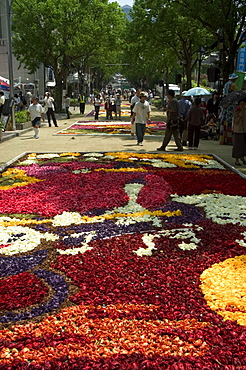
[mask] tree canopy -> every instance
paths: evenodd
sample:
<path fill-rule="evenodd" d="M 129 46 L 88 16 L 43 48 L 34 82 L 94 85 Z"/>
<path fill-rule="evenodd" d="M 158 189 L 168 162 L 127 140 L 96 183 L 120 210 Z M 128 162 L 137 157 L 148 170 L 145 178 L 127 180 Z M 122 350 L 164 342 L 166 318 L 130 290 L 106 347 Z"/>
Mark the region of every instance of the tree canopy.
<path fill-rule="evenodd" d="M 235 60 L 238 50 L 246 40 L 246 0 L 208 0 L 199 2 L 199 10 L 198 8 L 198 4 L 196 0 L 171 0 L 171 3 L 179 4 L 183 12 L 187 13 L 191 19 L 193 18 L 200 22 L 201 26 L 209 30 L 213 35 L 215 41 L 214 46 L 220 51 L 221 59 L 220 66 L 222 70 L 224 81 L 228 78 L 228 75 L 234 71 L 235 65 Z"/>
<path fill-rule="evenodd" d="M 245 24 L 246 14 L 246 0 L 205 0 L 198 5 L 197 0 L 135 0 L 131 13 L 132 21 L 128 21 L 117 2 L 109 4 L 107 0 L 34 0 L 30 2 L 26 0 L 13 0 L 13 50 L 17 58 L 31 73 L 42 63 L 52 67 L 54 71 L 57 85 L 57 97 L 61 104 L 62 84 L 66 82 L 67 73 L 71 65 L 81 66 L 84 70 L 89 67 L 98 80 L 108 79 L 110 75 L 119 70 L 136 86 L 147 87 L 165 76 L 166 83 L 171 73 L 180 70 L 180 63 L 183 66 L 187 81 L 186 89 L 191 87 L 191 74 L 197 62 L 197 51 L 202 45 L 208 53 L 213 49 L 218 51 L 220 56 L 220 66 L 225 80 L 234 69 L 236 56 L 239 48 L 246 40 Z M 120 69 L 119 64 L 128 64 Z"/>
<path fill-rule="evenodd" d="M 130 60 L 135 61 L 128 74 L 137 77 L 145 64 L 150 76 L 154 75 L 156 70 L 169 71 L 165 75 L 168 80 L 168 73 L 176 69 L 179 62 L 183 65 L 187 81 L 186 88 L 191 88 L 191 74 L 196 66 L 197 60 L 197 50 L 202 46 L 208 56 L 213 51 L 218 51 L 220 61 L 219 61 L 224 83 L 227 79 L 229 74 L 233 72 L 238 49 L 242 46 L 246 39 L 245 24 L 246 11 L 245 0 L 207 0 L 199 3 L 195 0 L 135 0 L 133 8 L 131 13 L 132 21 L 128 29 L 128 33 L 126 51 L 126 56 L 130 55 Z M 155 67 L 162 64 L 161 68 Z"/>
<path fill-rule="evenodd" d="M 156 70 L 165 72 L 163 75 L 167 83 L 172 70 L 177 72 L 181 63 L 184 67 L 185 74 L 187 78 L 187 88 L 191 88 L 191 73 L 197 61 L 197 49 L 202 45 L 209 45 L 213 40 L 210 32 L 205 29 L 197 20 L 191 19 L 182 11 L 178 3 L 165 3 L 161 0 L 154 0 L 150 2 L 149 0 L 136 0 L 131 15 L 133 20 L 128 30 L 128 49 L 132 49 L 131 57 L 132 55 L 138 62 L 140 49 L 143 61 L 148 64 L 149 73 L 155 73 Z"/>
<path fill-rule="evenodd" d="M 53 68 L 57 85 L 56 96 L 58 103 L 61 107 L 62 91 L 62 83 L 66 82 L 67 73 L 71 63 L 88 63 L 90 58 L 103 61 L 101 65 L 101 70 L 106 69 L 106 57 L 112 57 L 111 50 L 118 50 L 121 45 L 121 36 L 124 26 L 124 15 L 117 3 L 108 4 L 107 0 L 34 0 L 30 2 L 26 0 L 13 0 L 13 15 L 12 19 L 13 27 L 13 50 L 18 60 L 32 73 L 42 63 Z"/>

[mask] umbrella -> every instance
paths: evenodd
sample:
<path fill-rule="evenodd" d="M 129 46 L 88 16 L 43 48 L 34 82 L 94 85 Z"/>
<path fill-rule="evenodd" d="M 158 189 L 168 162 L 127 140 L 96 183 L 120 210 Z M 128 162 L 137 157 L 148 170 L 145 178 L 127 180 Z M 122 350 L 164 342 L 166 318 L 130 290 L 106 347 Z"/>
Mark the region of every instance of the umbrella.
<path fill-rule="evenodd" d="M 246 99 L 246 90 L 238 90 L 230 93 L 221 100 L 220 104 L 222 107 L 226 107 L 231 104 L 234 103 L 235 103 L 242 99 Z"/>
<path fill-rule="evenodd" d="M 211 95 L 211 92 L 204 88 L 199 87 L 196 87 L 192 88 L 185 92 L 186 93 L 182 96 L 196 96 Z"/>

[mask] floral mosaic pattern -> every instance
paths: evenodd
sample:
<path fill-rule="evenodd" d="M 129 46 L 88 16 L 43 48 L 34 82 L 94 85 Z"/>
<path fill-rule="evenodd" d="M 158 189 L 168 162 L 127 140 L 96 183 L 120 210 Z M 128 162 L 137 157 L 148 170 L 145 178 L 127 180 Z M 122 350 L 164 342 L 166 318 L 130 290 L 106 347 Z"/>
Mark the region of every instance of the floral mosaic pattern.
<path fill-rule="evenodd" d="M 55 135 L 74 135 L 97 134 L 106 134 L 110 135 L 117 134 L 124 134 L 131 135 L 131 122 L 115 121 L 79 121 L 66 128 L 54 134 Z M 162 121 L 152 121 L 146 124 L 146 135 L 163 135 L 166 128 L 166 123 Z"/>
<path fill-rule="evenodd" d="M 131 113 L 131 111 L 129 110 L 122 110 L 121 112 L 121 116 L 124 117 L 130 117 Z M 101 117 L 106 117 L 106 110 L 104 108 L 100 108 L 99 115 Z M 87 112 L 86 117 L 93 117 L 95 115 L 95 111 L 94 109 L 92 110 L 88 113 Z M 115 115 L 114 111 L 112 114 L 113 115 Z"/>
<path fill-rule="evenodd" d="M 122 102 L 121 107 L 121 116 L 124 117 L 130 117 L 131 113 L 130 107 L 130 103 Z M 99 112 L 99 116 L 102 117 L 106 117 L 106 115 L 105 104 L 101 104 L 101 106 Z M 87 112 L 86 117 L 93 117 L 95 114 L 95 110 L 93 109 L 88 113 Z M 115 114 L 115 112 L 112 112 L 113 117 Z"/>
<path fill-rule="evenodd" d="M 121 153 L 109 152 L 105 153 L 72 153 L 28 154 L 3 172 L 0 183 L 0 367 L 4 369 L 239 369 L 246 367 L 246 289 L 245 280 L 246 252 L 246 181 L 208 155 Z"/>

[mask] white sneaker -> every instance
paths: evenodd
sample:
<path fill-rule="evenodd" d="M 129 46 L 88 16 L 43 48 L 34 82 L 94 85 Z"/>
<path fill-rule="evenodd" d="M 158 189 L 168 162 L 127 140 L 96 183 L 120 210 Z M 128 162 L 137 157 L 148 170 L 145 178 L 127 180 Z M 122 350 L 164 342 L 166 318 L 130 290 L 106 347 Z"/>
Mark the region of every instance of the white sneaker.
<path fill-rule="evenodd" d="M 137 145 L 142 146 L 143 146 L 143 143 L 142 142 L 138 142 Z"/>
<path fill-rule="evenodd" d="M 36 135 L 34 135 L 34 138 L 36 139 L 40 138 Z"/>

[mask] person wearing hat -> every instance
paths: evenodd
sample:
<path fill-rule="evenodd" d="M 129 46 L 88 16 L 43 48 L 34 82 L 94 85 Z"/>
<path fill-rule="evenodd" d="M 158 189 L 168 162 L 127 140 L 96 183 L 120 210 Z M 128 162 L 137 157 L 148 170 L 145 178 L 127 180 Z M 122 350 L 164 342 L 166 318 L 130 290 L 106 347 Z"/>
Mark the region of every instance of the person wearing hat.
<path fill-rule="evenodd" d="M 237 78 L 238 78 L 238 75 L 235 73 L 233 73 L 229 75 L 228 81 L 224 86 L 223 92 L 224 96 L 226 96 L 232 92 L 237 90 L 237 87 L 235 83 Z"/>
<path fill-rule="evenodd" d="M 135 122 L 136 127 L 137 145 L 143 146 L 143 140 L 146 128 L 146 122 L 150 122 L 150 113 L 151 109 L 149 104 L 147 100 L 147 93 L 144 92 L 140 92 L 139 97 L 140 100 L 136 103 L 133 109 L 132 122 L 131 120 L 132 125 Z"/>
<path fill-rule="evenodd" d="M 226 107 L 225 106 L 222 110 L 220 125 L 220 142 L 218 142 L 222 145 L 227 144 L 231 144 L 232 146 L 232 124 L 233 114 L 235 109 L 237 105 L 236 101 L 235 103 L 232 103 Z M 228 80 L 224 86 L 223 92 L 224 96 L 226 96 L 233 92 L 237 90 L 237 87 L 235 82 L 238 77 L 236 73 L 232 73 L 231 75 L 230 73 Z"/>
<path fill-rule="evenodd" d="M 167 93 L 168 103 L 167 108 L 165 108 L 166 113 L 167 111 L 167 125 L 164 138 L 161 147 L 157 148 L 158 151 L 165 151 L 167 146 L 171 139 L 172 135 L 173 135 L 177 148 L 175 151 L 183 151 L 183 147 L 182 147 L 179 135 L 179 105 L 178 101 L 175 97 L 175 93 L 174 90 L 170 90 Z"/>

